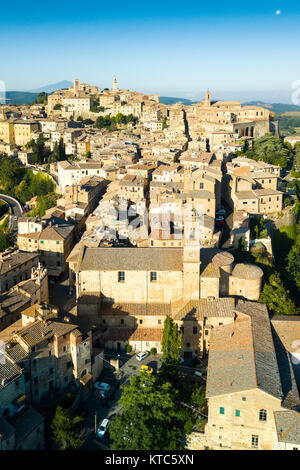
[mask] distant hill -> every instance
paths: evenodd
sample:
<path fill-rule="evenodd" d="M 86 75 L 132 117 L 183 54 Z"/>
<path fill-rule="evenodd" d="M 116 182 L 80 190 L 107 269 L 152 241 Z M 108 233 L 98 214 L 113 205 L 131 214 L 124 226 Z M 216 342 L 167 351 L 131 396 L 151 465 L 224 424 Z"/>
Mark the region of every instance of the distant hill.
<path fill-rule="evenodd" d="M 172 97 L 168 97 L 160 96 L 159 99 L 160 102 L 167 105 L 171 105 L 179 102 L 187 106 L 197 102 L 198 101 L 192 101 L 188 99 L 182 98 Z"/>
<path fill-rule="evenodd" d="M 59 82 L 47 85 L 44 86 L 36 89 L 29 90 L 30 93 L 41 93 L 39 92 L 51 93 L 57 90 L 65 88 L 69 88 L 72 84 L 73 83 L 67 80 L 64 80 Z"/>
<path fill-rule="evenodd" d="M 6 104 L 19 105 L 25 104 L 25 105 L 33 103 L 37 98 L 39 93 L 44 92 L 49 94 L 57 90 L 64 88 L 69 88 L 72 84 L 72 82 L 64 80 L 64 81 L 59 82 L 52 84 L 47 85 L 39 88 L 27 91 L 7 91 L 5 96 L 6 100 Z M 0 99 L 3 99 L 3 95 L 0 91 Z"/>
<path fill-rule="evenodd" d="M 249 101 L 251 102 L 246 102 L 242 104 L 245 105 L 251 105 L 260 106 L 268 109 L 272 111 L 276 114 L 279 114 L 287 112 L 296 111 L 300 112 L 300 106 L 293 105 L 291 104 L 271 103 L 267 103 L 260 101 Z"/>
<path fill-rule="evenodd" d="M 38 95 L 37 93 L 18 91 L 7 91 L 5 95 L 6 103 L 7 104 L 17 105 L 26 104 L 30 104 L 34 101 L 35 101 Z M 3 94 L 1 93 L 0 92 L 1 103 L 3 98 Z"/>

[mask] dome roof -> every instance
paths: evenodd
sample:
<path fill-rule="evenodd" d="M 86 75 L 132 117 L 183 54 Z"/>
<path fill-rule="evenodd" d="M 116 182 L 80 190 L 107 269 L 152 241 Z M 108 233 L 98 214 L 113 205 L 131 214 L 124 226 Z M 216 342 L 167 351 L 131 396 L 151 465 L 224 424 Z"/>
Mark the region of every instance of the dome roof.
<path fill-rule="evenodd" d="M 232 273 L 232 276 L 240 279 L 259 279 L 263 276 L 263 272 L 261 268 L 253 264 L 239 263 L 235 265 L 235 266 Z"/>

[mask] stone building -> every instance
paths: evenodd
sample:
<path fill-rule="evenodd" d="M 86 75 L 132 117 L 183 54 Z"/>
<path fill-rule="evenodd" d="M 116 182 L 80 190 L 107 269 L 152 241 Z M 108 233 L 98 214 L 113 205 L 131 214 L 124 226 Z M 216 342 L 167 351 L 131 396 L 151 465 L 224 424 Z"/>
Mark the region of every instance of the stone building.
<path fill-rule="evenodd" d="M 22 322 L 15 325 L 15 333 L 8 338 L 5 345 L 7 354 L 14 365 L 24 370 L 25 394 L 32 404 L 38 404 L 47 399 L 52 400 L 68 387 L 74 381 L 79 383 L 81 379 L 90 380 L 92 376 L 92 341 L 90 331 L 82 332 L 76 324 L 71 323 L 68 319 L 64 320 L 58 319 L 58 310 L 45 304 L 35 304 L 22 311 Z"/>
<path fill-rule="evenodd" d="M 7 291 L 21 281 L 26 280 L 30 278 L 32 269 L 38 266 L 39 260 L 39 253 L 30 253 L 26 251 L 28 250 L 22 251 L 16 250 L 12 251 L 8 250 L 1 254 L 0 261 L 0 293 Z"/>
<path fill-rule="evenodd" d="M 290 357 L 286 349 L 278 344 L 274 335 L 266 307 L 262 304 L 250 302 L 239 301 L 235 309 L 237 317 L 233 323 L 214 328 L 210 344 L 206 394 L 208 401 L 208 421 L 205 427 L 204 446 L 210 449 L 250 450 L 248 449 L 267 450 L 283 448 L 300 448 L 299 432 L 300 412 L 300 400 Z"/>
<path fill-rule="evenodd" d="M 41 262 L 47 269 L 49 275 L 57 277 L 67 269 L 67 258 L 73 247 L 74 226 L 64 220 L 57 221 L 53 224 L 53 220 L 50 220 L 47 226 L 40 231 L 37 231 L 29 233 L 18 234 L 18 247 L 22 250 L 29 252 L 37 252 Z"/>
<path fill-rule="evenodd" d="M 40 266 L 36 268 L 32 268 L 31 277 L 29 280 L 22 281 L 8 291 L 0 295 L 0 331 L 6 328 L 21 318 L 21 312 L 26 308 L 38 302 L 48 302 L 49 298 L 48 283 L 48 274 L 46 269 Z"/>

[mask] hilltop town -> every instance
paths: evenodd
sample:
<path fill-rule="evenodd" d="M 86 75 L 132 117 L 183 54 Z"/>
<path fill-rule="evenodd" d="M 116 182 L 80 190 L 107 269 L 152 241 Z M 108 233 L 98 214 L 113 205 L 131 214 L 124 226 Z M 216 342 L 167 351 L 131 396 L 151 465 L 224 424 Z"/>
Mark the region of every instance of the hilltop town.
<path fill-rule="evenodd" d="M 131 378 L 142 381 L 139 394 L 147 393 L 145 377 L 149 379 L 149 390 L 164 373 L 170 383 L 186 383 L 194 393 L 177 400 L 187 408 L 189 428 L 178 425 L 182 448 L 197 450 L 213 449 L 258 450 L 300 449 L 300 391 L 299 356 L 300 320 L 295 299 L 277 277 L 275 234 L 284 226 L 297 225 L 299 194 L 289 184 L 297 139 L 283 142 L 273 112 L 260 106 L 243 106 L 239 101 L 215 101 L 208 90 L 200 103 L 189 105 L 160 103 L 158 94 L 149 95 L 120 88 L 115 76 L 111 88 L 102 88 L 75 80 L 70 88 L 42 94 L 31 106 L 0 105 L 0 200 L 7 204 L 7 242 L 0 256 L 0 450 L 37 450 L 57 448 L 49 438 L 49 414 L 68 399 L 68 410 L 85 413 L 78 430 L 83 448 L 117 448 L 116 426 L 106 433 L 111 417 L 127 416 L 120 385 L 128 386 Z M 168 327 L 179 341 L 177 360 L 167 354 Z M 138 449 L 129 439 L 124 431 L 122 449 Z M 31 191 L 29 182 L 40 177 L 38 189 Z M 199 389 L 202 401 L 194 399 Z M 9 188 L 4 185 L 9 178 L 12 182 Z M 273 147 L 269 157 L 268 143 Z"/>

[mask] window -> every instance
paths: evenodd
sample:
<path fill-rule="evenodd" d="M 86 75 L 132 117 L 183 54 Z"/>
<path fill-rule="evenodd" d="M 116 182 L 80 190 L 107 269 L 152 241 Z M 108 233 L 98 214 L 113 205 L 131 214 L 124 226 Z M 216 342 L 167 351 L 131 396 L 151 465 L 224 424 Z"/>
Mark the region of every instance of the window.
<path fill-rule="evenodd" d="M 153 282 L 157 281 L 157 272 L 150 272 L 150 281 Z"/>
<path fill-rule="evenodd" d="M 124 323 L 124 319 L 121 319 L 120 321 L 123 326 Z"/>
<path fill-rule="evenodd" d="M 197 326 L 196 326 L 194 327 L 193 328 L 193 334 L 197 334 L 198 328 L 197 330 Z"/>
<path fill-rule="evenodd" d="M 204 187 L 204 183 L 201 182 L 200 185 L 200 189 L 203 189 Z"/>
<path fill-rule="evenodd" d="M 52 375 L 53 373 L 53 368 L 50 368 L 49 371 L 49 375 Z"/>
<path fill-rule="evenodd" d="M 71 361 L 68 361 L 67 364 L 67 368 L 71 368 L 72 365 Z"/>
<path fill-rule="evenodd" d="M 140 318 L 139 323 L 142 324 L 143 322 L 142 318 L 141 320 Z"/>
<path fill-rule="evenodd" d="M 260 437 L 256 435 L 252 435 L 251 440 L 251 447 L 254 448 L 258 448 L 259 438 Z"/>
<path fill-rule="evenodd" d="M 225 408 L 224 407 L 220 407 L 219 409 L 219 413 L 223 415 L 225 414 Z"/>
<path fill-rule="evenodd" d="M 125 282 L 125 272 L 118 272 L 118 282 Z"/>
<path fill-rule="evenodd" d="M 208 330 L 205 330 L 205 336 L 209 335 L 208 334 Z"/>
<path fill-rule="evenodd" d="M 264 409 L 260 409 L 259 414 L 259 420 L 262 421 L 266 421 L 267 419 L 267 411 Z"/>
<path fill-rule="evenodd" d="M 236 417 L 240 417 L 240 410 L 235 410 L 235 415 Z"/>
<path fill-rule="evenodd" d="M 246 397 L 242 397 L 242 401 L 246 401 Z"/>
<path fill-rule="evenodd" d="M 34 384 L 37 384 L 38 382 L 38 376 L 34 377 Z"/>

